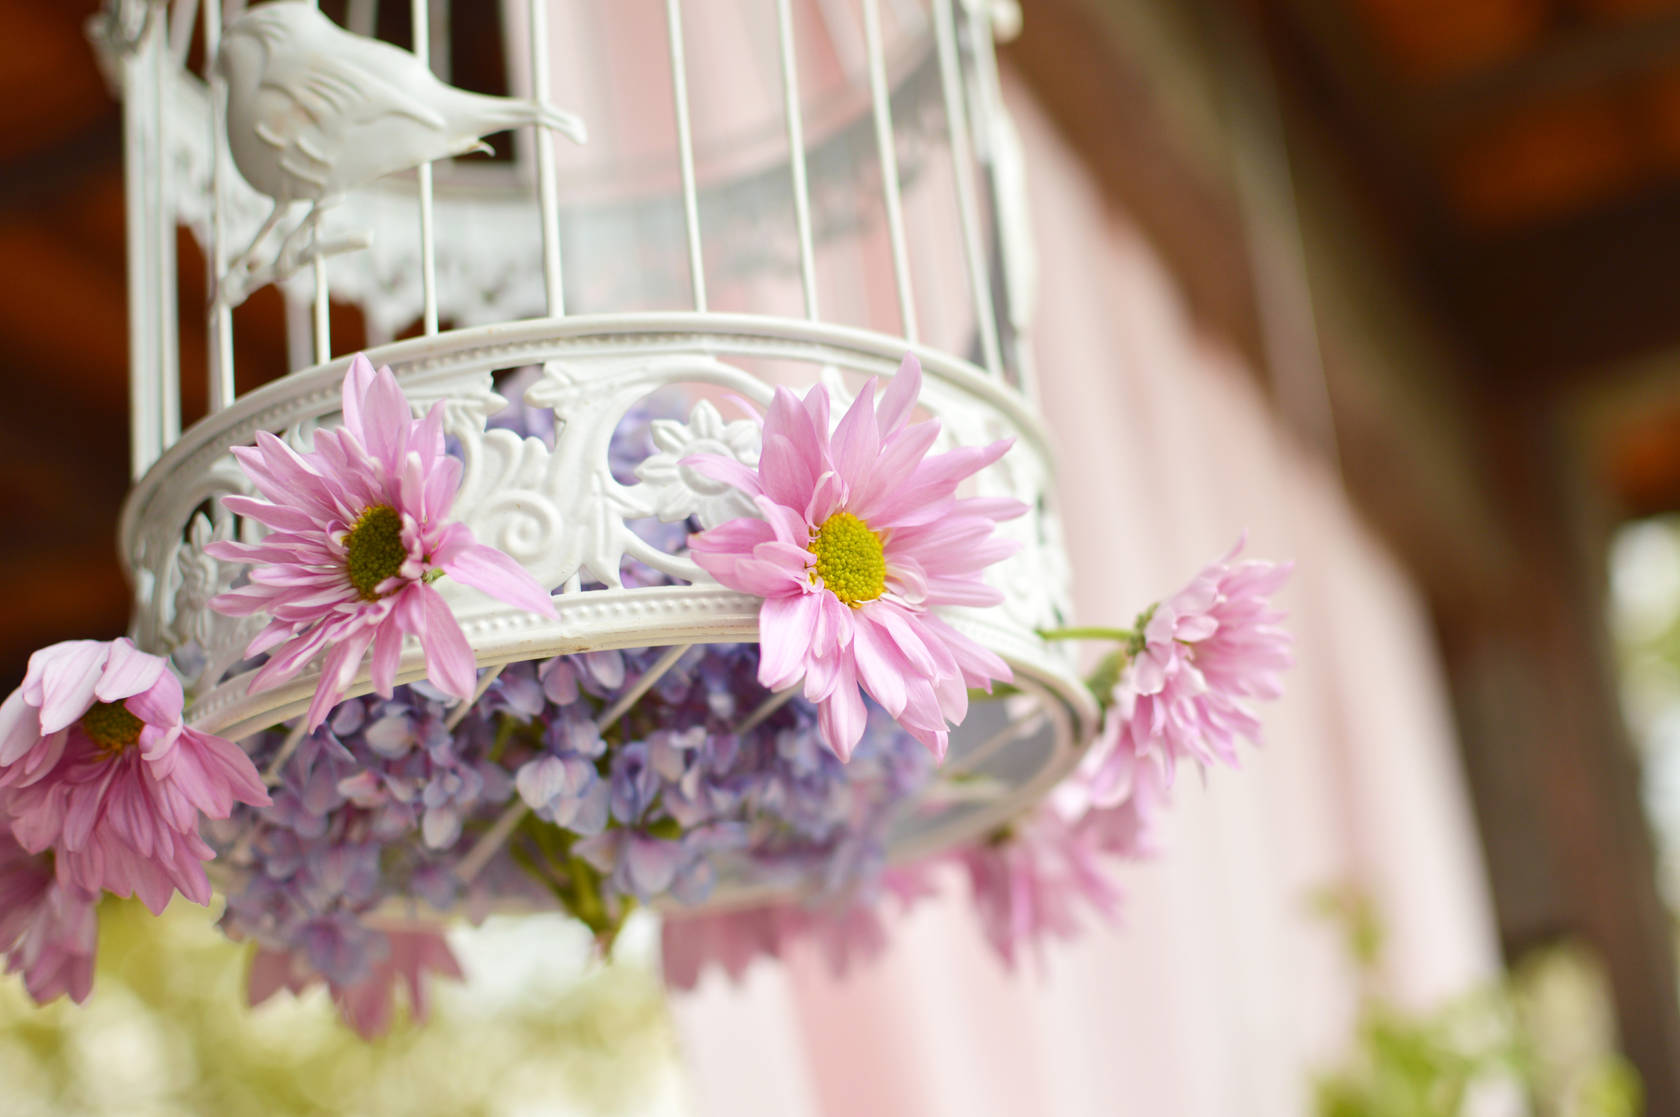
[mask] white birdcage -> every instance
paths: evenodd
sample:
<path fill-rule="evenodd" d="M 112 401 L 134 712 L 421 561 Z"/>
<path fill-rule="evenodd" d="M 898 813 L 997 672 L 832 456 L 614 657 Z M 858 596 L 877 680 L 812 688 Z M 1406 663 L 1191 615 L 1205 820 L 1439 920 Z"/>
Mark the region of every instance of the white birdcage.
<path fill-rule="evenodd" d="M 978 706 L 953 738 L 941 794 L 897 822 L 894 849 L 911 855 L 980 833 L 1043 795 L 1070 766 L 1097 713 L 1067 649 L 1035 634 L 1064 624 L 1069 576 L 1049 497 L 1052 449 L 1034 402 L 1026 342 L 1032 267 L 1014 136 L 1001 104 L 991 39 L 1013 8 L 978 0 L 485 0 L 501 31 L 507 94 L 574 112 L 589 128 L 585 146 L 533 126 L 515 131 L 510 158 L 445 160 L 357 187 L 329 208 L 272 204 L 238 174 L 227 142 L 225 75 L 212 66 L 222 31 L 245 7 L 236 0 L 112 0 L 95 31 L 125 100 L 134 485 L 121 522 L 121 549 L 135 588 L 134 639 L 187 672 L 190 722 L 234 739 L 299 716 L 315 683 L 315 669 L 276 689 L 247 694 L 249 623 L 215 614 L 206 604 L 236 573 L 203 553 L 210 540 L 249 537 L 254 530 L 215 502 L 247 485 L 229 451 L 265 430 L 302 444 L 318 426 L 338 423 L 338 388 L 351 354 L 333 349 L 328 305 L 340 301 L 363 312 L 373 364 L 390 366 L 413 402 L 446 401 L 447 430 L 466 462 L 457 516 L 558 592 L 559 620 L 548 621 L 464 591 L 450 597 L 487 681 L 501 665 L 585 650 L 754 640 L 758 601 L 716 586 L 683 554 L 651 549 L 625 523 L 671 511 L 672 492 L 613 480 L 606 441 L 630 408 L 659 388 L 687 389 L 692 436 L 716 421 L 706 399 L 732 394 L 763 403 L 775 383 L 801 388 L 823 379 L 843 395 L 915 353 L 928 377 L 921 402 L 953 445 L 1017 438 L 1015 449 L 975 478 L 977 493 L 1021 498 L 1031 511 L 1001 527 L 1021 549 L 990 572 L 1006 603 L 948 619 L 1011 663 L 1019 692 Z M 217 294 L 206 312 L 210 414 L 182 432 L 175 231 L 189 227 L 207 256 Z M 278 281 L 291 317 L 291 375 L 238 395 L 234 305 L 248 287 Z M 449 79 L 449 0 L 350 0 L 341 13 L 348 29 L 371 36 L 385 8 L 407 9 L 414 52 Z M 488 425 L 511 375 L 526 368 L 527 403 L 555 411 L 558 431 L 550 448 Z M 626 553 L 681 584 L 638 588 L 613 584 Z M 286 253 L 240 259 L 272 208 Z M 419 651 L 408 648 L 399 680 L 421 677 Z M 739 897 L 753 882 L 739 879 L 718 895 Z"/>

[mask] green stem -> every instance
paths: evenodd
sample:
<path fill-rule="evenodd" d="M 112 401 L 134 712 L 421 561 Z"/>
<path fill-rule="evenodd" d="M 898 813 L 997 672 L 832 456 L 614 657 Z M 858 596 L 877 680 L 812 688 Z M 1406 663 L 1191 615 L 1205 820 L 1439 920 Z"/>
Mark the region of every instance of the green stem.
<path fill-rule="evenodd" d="M 514 733 L 524 727 L 514 719 L 502 713 L 498 723 L 493 741 L 487 757 L 492 762 L 497 762 L 502 758 L 508 743 Z"/>
<path fill-rule="evenodd" d="M 969 688 L 969 697 L 971 702 L 976 702 L 1006 698 L 1023 693 L 1018 687 L 1006 683 L 994 682 L 989 693 L 983 688 Z"/>
<path fill-rule="evenodd" d="M 1071 627 L 1058 629 L 1038 630 L 1036 634 L 1046 641 L 1080 639 L 1105 640 L 1123 643 L 1129 643 L 1135 640 L 1138 634 L 1135 630 L 1106 627 Z"/>

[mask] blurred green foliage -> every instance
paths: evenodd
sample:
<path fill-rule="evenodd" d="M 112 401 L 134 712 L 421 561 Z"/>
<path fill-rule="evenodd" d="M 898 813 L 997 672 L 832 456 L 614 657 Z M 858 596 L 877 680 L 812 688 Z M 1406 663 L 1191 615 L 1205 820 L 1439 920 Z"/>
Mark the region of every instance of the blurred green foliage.
<path fill-rule="evenodd" d="M 178 903 L 157 920 L 135 903 L 108 902 L 102 910 L 100 965 L 94 995 L 84 1007 L 61 1001 L 39 1009 L 12 978 L 0 981 L 0 1117 L 119 1114 L 123 1117 L 329 1115 L 621 1115 L 682 1113 L 680 1067 L 659 981 L 648 961 L 658 931 L 650 924 L 639 926 L 619 954 L 632 956 L 605 966 L 590 960 L 587 932 L 560 918 L 532 917 L 491 923 L 452 938 L 470 983 L 436 983 L 432 1019 L 425 1027 L 401 1024 L 384 1040 L 367 1045 L 339 1022 L 333 1005 L 320 990 L 296 999 L 283 994 L 254 1010 L 246 1008 L 243 988 L 249 952 L 222 939 L 205 910 Z"/>
<path fill-rule="evenodd" d="M 1316 1079 L 1317 1117 L 1468 1117 L 1487 1093 L 1522 1100 L 1534 1117 L 1634 1117 L 1643 1111 L 1637 1074 L 1614 1051 L 1603 981 L 1591 958 L 1580 948 L 1564 945 L 1532 953 L 1500 983 L 1476 991 L 1430 1012 L 1407 1011 L 1378 992 L 1384 939 L 1380 919 L 1367 898 L 1354 891 L 1336 888 L 1313 897 L 1316 910 L 1339 924 L 1359 973 L 1361 991 L 1353 1052 L 1341 1067 Z"/>

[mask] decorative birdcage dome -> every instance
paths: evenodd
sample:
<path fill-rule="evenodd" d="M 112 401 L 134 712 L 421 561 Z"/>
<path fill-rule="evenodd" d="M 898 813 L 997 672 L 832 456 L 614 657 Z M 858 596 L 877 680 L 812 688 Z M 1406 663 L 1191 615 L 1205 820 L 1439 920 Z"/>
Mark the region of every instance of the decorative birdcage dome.
<path fill-rule="evenodd" d="M 445 924 L 498 911 L 560 909 L 609 947 L 640 906 L 660 909 L 665 978 L 677 987 L 814 939 L 837 965 L 881 949 L 891 914 L 966 876 L 981 931 L 1006 963 L 1119 907 L 1113 864 L 1153 853 L 1178 769 L 1233 763 L 1262 727 L 1253 706 L 1280 694 L 1292 642 L 1272 601 L 1290 567 L 1227 553 L 1119 628 L 1069 623 L 1067 566 L 1050 497 L 1052 460 L 1026 357 L 1033 269 L 1015 138 L 1000 103 L 991 38 L 1014 8 L 972 0 L 613 0 L 382 3 L 378 0 L 109 0 L 93 34 L 124 101 L 134 485 L 118 530 L 136 601 L 130 636 L 42 647 L 0 708 L 0 955 L 37 1001 L 90 995 L 102 896 L 222 903 L 222 930 L 251 944 L 250 1000 L 323 983 L 363 1036 L 384 1030 L 399 982 L 421 1014 L 425 974 L 459 976 Z M 285 306 L 290 373 L 239 392 L 253 350 L 245 299 L 272 285 Z M 182 224 L 197 236 L 209 269 L 202 344 L 182 345 L 177 240 Z M 209 413 L 182 430 L 183 378 L 206 377 Z M 1104 649 L 1082 681 L 1067 641 Z M 367 345 L 334 343 L 358 311 Z"/>
<path fill-rule="evenodd" d="M 188 724 L 244 743 L 275 786 L 312 735 L 302 716 L 320 682 L 320 661 L 267 690 L 250 688 L 264 658 L 248 651 L 265 618 L 230 615 L 212 604 L 252 575 L 216 545 L 260 542 L 268 529 L 243 511 L 254 485 L 232 451 L 270 433 L 301 453 L 344 422 L 340 391 L 354 355 L 334 347 L 329 306 L 348 303 L 363 313 L 371 366 L 388 366 L 417 415 L 440 403 L 444 437 L 462 472 L 452 516 L 554 594 L 551 618 L 444 578 L 437 586 L 470 645 L 479 685 L 464 703 L 425 690 L 425 654 L 411 637 L 394 674 L 455 733 L 473 718 L 485 734 L 562 660 L 619 651 L 617 692 L 579 666 L 601 731 L 646 700 L 669 732 L 689 730 L 679 703 L 658 706 L 662 674 L 698 670 L 703 648 L 750 645 L 759 638 L 760 599 L 722 585 L 696 562 L 689 535 L 753 513 L 752 500 L 693 464 L 708 452 L 756 469 L 762 447 L 756 419 L 779 385 L 801 396 L 824 385 L 837 419 L 871 377 L 887 381 L 910 354 L 923 370 L 915 417 L 939 421 L 934 453 L 1013 439 L 1010 449 L 964 482 L 963 498 L 1017 499 L 1026 511 L 997 525 L 1014 550 L 984 573 L 1002 604 L 941 607 L 940 620 L 1009 664 L 1013 685 L 975 698 L 943 761 L 881 822 L 889 859 L 930 851 L 995 827 L 1043 795 L 1070 768 L 1098 713 L 1066 647 L 1037 636 L 1066 622 L 1068 574 L 1050 494 L 1053 462 L 1025 354 L 1031 251 L 1022 223 L 1018 159 L 992 67 L 992 6 L 967 0 L 716 6 L 640 0 L 609 5 L 506 0 L 490 14 L 501 44 L 498 92 L 470 97 L 444 82 L 450 75 L 450 4 L 413 4 L 406 43 L 379 43 L 391 4 L 272 0 L 255 6 L 121 1 L 108 6 L 98 36 L 126 100 L 135 480 L 119 533 L 135 592 L 133 638 L 142 650 L 168 657 L 186 685 Z M 181 431 L 175 226 L 191 228 L 210 263 L 214 295 L 204 317 L 210 414 Z M 286 296 L 293 373 L 240 394 L 236 306 L 270 282 Z M 706 902 L 725 905 L 810 885 L 735 843 Z M 476 874 L 508 838 L 512 815 L 445 826 Z M 797 694 L 733 695 L 734 729 L 748 731 Z M 366 662 L 342 690 L 352 706 L 375 685 Z M 463 153 L 497 132 L 510 136 L 490 158 Z"/>

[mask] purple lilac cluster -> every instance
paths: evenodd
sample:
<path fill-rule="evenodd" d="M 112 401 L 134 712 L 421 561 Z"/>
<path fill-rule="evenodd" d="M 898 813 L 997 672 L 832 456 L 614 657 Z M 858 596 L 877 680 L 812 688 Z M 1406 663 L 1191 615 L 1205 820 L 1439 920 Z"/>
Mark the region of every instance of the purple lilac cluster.
<path fill-rule="evenodd" d="M 233 878 L 223 925 L 232 935 L 302 954 L 309 967 L 337 985 L 350 986 L 382 958 L 383 936 L 368 925 L 372 913 L 481 911 L 498 904 L 530 905 L 548 893 L 599 930 L 609 930 L 631 905 L 668 895 L 690 905 L 707 899 L 721 864 L 773 881 L 816 880 L 837 896 L 871 884 L 884 867 L 885 831 L 896 810 L 924 787 L 934 771 L 931 757 L 878 710 L 849 766 L 837 760 L 821 741 L 814 707 L 791 700 L 744 734 L 733 731 L 766 697 L 756 681 L 756 645 L 718 645 L 690 649 L 617 723 L 598 731 L 599 713 L 655 663 L 658 649 L 594 652 L 508 667 L 455 729 L 447 729 L 448 701 L 423 683 L 401 688 L 389 700 L 371 696 L 348 700 L 286 760 L 269 809 L 243 809 L 207 834 Z M 467 884 L 458 870 L 463 857 L 517 799 L 530 811 L 501 850 Z M 253 758 L 265 768 L 282 749 L 285 733 L 274 729 L 253 743 Z"/>
<path fill-rule="evenodd" d="M 603 726 L 602 713 L 655 666 L 662 648 L 592 652 L 509 666 L 455 726 L 448 725 L 453 701 L 425 682 L 345 701 L 282 762 L 270 809 L 243 809 L 207 832 L 227 879 L 226 931 L 290 953 L 292 968 L 317 973 L 335 987 L 351 988 L 382 964 L 390 947 L 382 926 L 393 916 L 422 922 L 444 913 L 555 902 L 608 936 L 633 904 L 667 896 L 692 905 L 707 898 L 721 869 L 780 883 L 819 881 L 823 892 L 837 897 L 872 888 L 884 869 L 886 829 L 899 809 L 933 777 L 933 758 L 879 709 L 872 708 L 864 738 L 848 765 L 822 744 L 815 706 L 799 698 L 786 703 L 744 732 L 737 731 L 769 697 L 758 681 L 757 644 L 696 646 L 678 659 L 620 718 Z M 614 435 L 613 465 L 624 481 L 646 452 L 650 410 L 634 411 Z M 482 868 L 464 872 L 462 862 L 497 823 L 520 819 Z M 285 747 L 286 731 L 278 727 L 246 744 L 259 768 L 268 771 Z M 636 524 L 655 545 L 679 544 L 690 524 Z M 504 424 L 527 436 L 550 437 L 540 422 L 512 407 Z M 629 561 L 622 572 L 627 585 L 660 584 L 665 576 Z"/>

